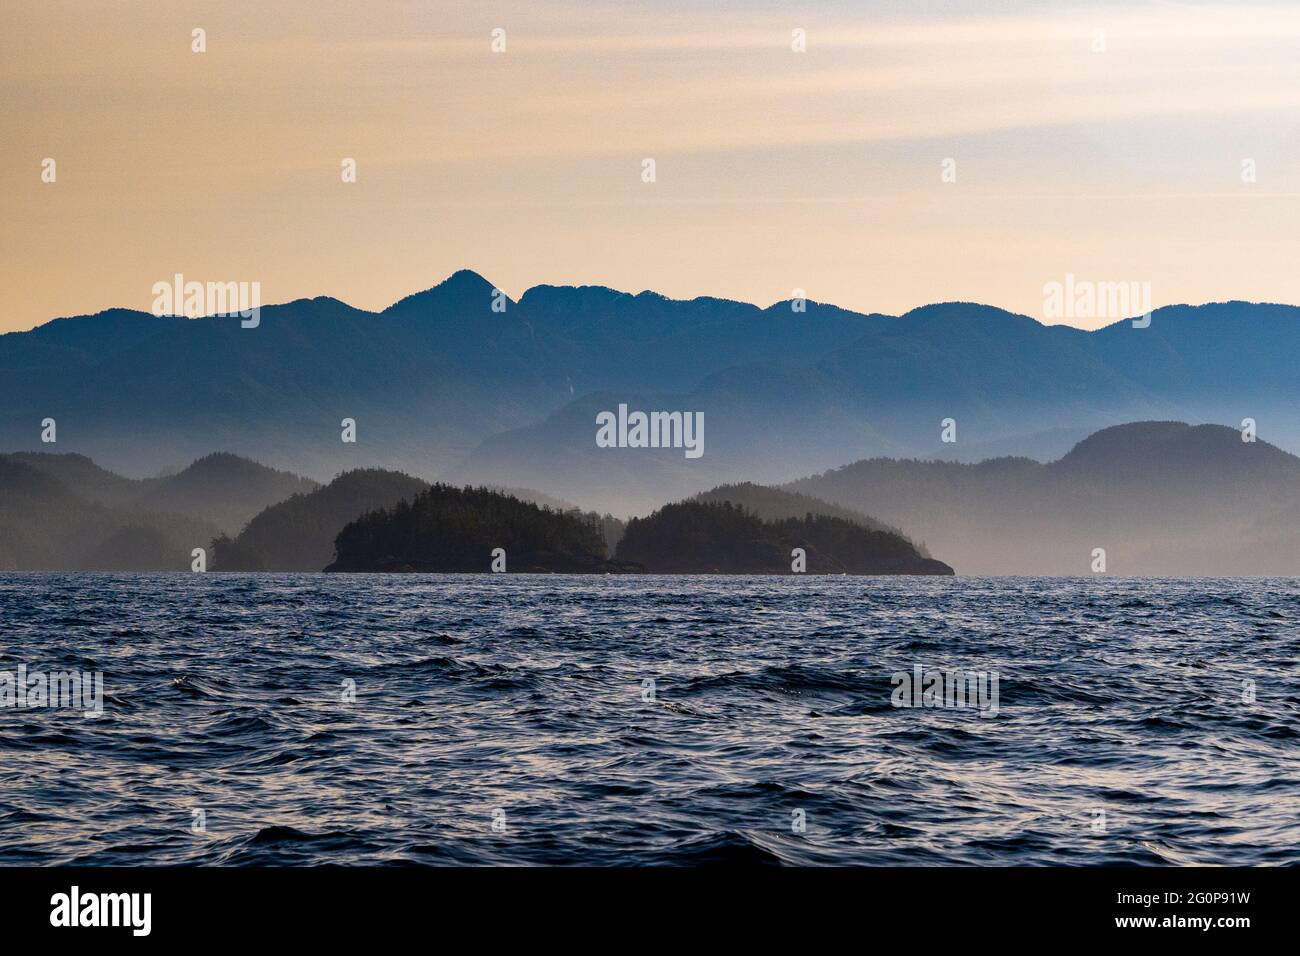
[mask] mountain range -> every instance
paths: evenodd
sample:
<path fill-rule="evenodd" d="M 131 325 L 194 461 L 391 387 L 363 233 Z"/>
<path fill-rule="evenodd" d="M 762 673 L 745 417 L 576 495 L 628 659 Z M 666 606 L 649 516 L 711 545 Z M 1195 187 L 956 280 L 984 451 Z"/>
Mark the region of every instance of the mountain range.
<path fill-rule="evenodd" d="M 194 547 L 205 548 L 216 535 L 235 532 L 262 510 L 290 496 L 314 490 L 317 483 L 228 454 L 208 454 L 176 474 L 135 480 L 104 469 L 80 454 L 18 453 L 0 456 L 0 570 L 187 570 Z"/>
<path fill-rule="evenodd" d="M 1143 421 L 1099 430 L 1053 462 L 1010 456 L 974 463 L 912 459 L 866 459 L 775 487 L 746 482 L 718 486 L 681 502 L 693 506 L 728 505 L 736 515 L 662 505 L 655 521 L 638 523 L 642 540 L 624 543 L 624 522 L 522 488 L 503 493 L 518 504 L 539 505 L 598 532 L 601 553 L 652 569 L 751 567 L 781 573 L 792 542 L 809 544 L 810 573 L 834 568 L 811 558 L 835 554 L 839 570 L 855 568 L 853 555 L 885 553 L 849 526 L 896 541 L 908 560 L 936 557 L 965 574 L 1300 575 L 1300 459 L 1268 443 L 1222 426 Z M 177 474 L 139 480 L 115 474 L 77 454 L 20 453 L 0 456 L 0 570 L 187 570 L 193 547 L 210 548 L 210 570 L 319 570 L 334 561 L 338 534 L 367 514 L 396 509 L 429 489 L 422 479 L 377 468 L 342 473 L 326 486 L 225 453 L 205 456 Z M 712 521 L 719 532 L 709 557 L 682 543 Z M 466 496 L 444 490 L 439 501 L 460 500 Z"/>
<path fill-rule="evenodd" d="M 1262 436 L 1283 448 L 1300 449 L 1299 310 L 1291 306 L 1233 302 L 1157 309 L 1146 329 L 1123 320 L 1090 333 L 971 303 L 937 303 L 897 316 L 858 313 L 811 301 L 755 305 L 707 297 L 684 301 L 595 287 L 536 286 L 512 301 L 475 273 L 464 271 L 376 313 L 323 297 L 263 307 L 257 328 L 242 328 L 237 317 L 180 318 L 119 309 L 53 321 L 30 331 L 0 336 L 0 448 L 80 453 L 126 476 L 156 475 L 219 448 L 322 481 L 359 467 L 378 467 L 451 483 L 534 488 L 604 512 L 634 515 L 727 482 L 783 483 L 865 458 L 941 458 L 967 462 L 1007 455 L 1054 460 L 1097 429 L 1132 421 L 1167 420 L 1231 425 L 1253 417 Z M 704 413 L 703 456 L 689 459 L 680 448 L 599 448 L 595 443 L 597 414 L 623 404 L 635 409 Z M 56 443 L 41 444 L 42 420 L 57 422 Z M 341 441 L 344 418 L 356 421 L 356 442 Z M 954 419 L 953 443 L 940 440 L 943 420 Z"/>
<path fill-rule="evenodd" d="M 1144 421 L 1100 430 L 1051 463 L 1008 457 L 970 463 L 885 459 L 863 460 L 788 484 L 788 489 L 863 511 L 904 528 L 964 574 L 1095 574 L 1096 549 L 1104 551 L 1104 573 L 1127 575 L 1300 575 L 1300 459 L 1264 441 L 1243 441 L 1242 432 L 1221 426 Z"/>

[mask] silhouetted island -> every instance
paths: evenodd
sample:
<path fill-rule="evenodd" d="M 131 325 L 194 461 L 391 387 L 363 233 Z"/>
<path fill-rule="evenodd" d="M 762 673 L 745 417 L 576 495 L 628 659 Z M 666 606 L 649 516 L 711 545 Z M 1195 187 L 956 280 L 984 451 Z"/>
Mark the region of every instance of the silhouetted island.
<path fill-rule="evenodd" d="M 665 506 L 646 518 L 631 519 L 615 553 L 619 561 L 640 564 L 650 573 L 786 574 L 793 572 L 794 549 L 803 549 L 807 573 L 894 574 L 954 574 L 953 569 L 940 561 L 921 556 L 913 544 L 897 533 L 870 529 L 844 518 L 811 514 L 767 522 L 746 509 L 726 501 L 688 501 Z"/>
<path fill-rule="evenodd" d="M 641 569 L 608 560 L 604 536 L 597 516 L 559 512 L 484 488 L 458 488 L 436 483 L 409 501 L 401 500 L 393 507 L 370 512 L 345 526 L 336 538 L 336 560 L 324 570 L 331 572 L 489 572 L 495 562 L 509 572 L 542 573 L 598 573 Z"/>

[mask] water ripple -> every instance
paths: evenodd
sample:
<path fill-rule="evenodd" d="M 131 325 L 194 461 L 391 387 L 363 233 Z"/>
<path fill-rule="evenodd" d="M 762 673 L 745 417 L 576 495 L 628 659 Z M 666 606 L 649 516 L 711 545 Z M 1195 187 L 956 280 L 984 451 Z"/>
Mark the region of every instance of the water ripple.
<path fill-rule="evenodd" d="M 68 575 L 0 574 L 0 670 L 103 671 L 105 714 L 92 720 L 70 709 L 0 708 L 0 752 L 7 774 L 0 796 L 0 863 L 312 865 L 324 863 L 415 864 L 1299 864 L 1300 584 L 1294 580 L 1002 579 L 226 575 Z M 1000 682 L 996 717 L 968 708 L 895 708 L 891 676 L 917 666 L 997 672 Z"/>

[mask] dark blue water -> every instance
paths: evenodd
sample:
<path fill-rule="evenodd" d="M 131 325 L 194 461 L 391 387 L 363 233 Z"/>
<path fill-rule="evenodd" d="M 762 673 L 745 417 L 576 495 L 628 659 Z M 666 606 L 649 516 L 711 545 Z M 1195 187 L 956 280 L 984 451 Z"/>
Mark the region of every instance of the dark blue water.
<path fill-rule="evenodd" d="M 0 668 L 102 671 L 104 716 L 88 719 L 73 709 L 0 708 L 0 862 L 108 864 L 653 864 L 714 862 L 816 864 L 1298 864 L 1300 853 L 1300 581 L 1246 580 L 218 575 L 9 575 L 0 576 Z M 919 665 L 998 673 L 997 716 L 971 708 L 894 708 L 890 675 Z"/>

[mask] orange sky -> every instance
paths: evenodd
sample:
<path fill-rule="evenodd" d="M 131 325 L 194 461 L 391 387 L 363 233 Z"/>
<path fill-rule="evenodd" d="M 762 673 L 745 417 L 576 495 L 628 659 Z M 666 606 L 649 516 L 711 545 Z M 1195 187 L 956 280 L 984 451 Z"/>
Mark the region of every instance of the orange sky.
<path fill-rule="evenodd" d="M 1300 303 L 1300 10 L 1293 4 L 1136 4 L 1093 8 L 953 0 L 926 16 L 886 2 L 591 3 L 249 2 L 53 2 L 0 6 L 0 275 L 0 332 L 117 305 L 149 309 L 152 285 L 179 272 L 197 281 L 260 281 L 264 303 L 322 294 L 378 309 L 465 266 L 480 271 L 514 297 L 534 283 L 595 283 L 684 297 L 708 293 L 767 304 L 803 288 L 810 297 L 865 311 L 899 312 L 935 300 L 972 299 L 1043 317 L 1043 285 L 1065 278 L 1150 282 L 1155 305 L 1239 298 Z M 358 182 L 341 182 L 341 161 L 356 158 Z M 206 30 L 207 52 L 191 52 L 192 29 Z M 57 182 L 41 182 L 43 159 L 55 159 Z M 790 49 L 793 29 L 806 30 L 807 52 Z M 506 52 L 490 49 L 495 27 L 506 29 Z M 656 182 L 641 181 L 644 158 L 656 160 Z M 940 179 L 946 158 L 956 160 L 956 183 Z M 1242 161 L 1253 160 L 1256 182 L 1242 182 Z"/>

